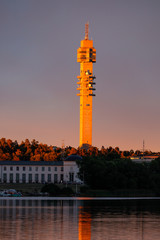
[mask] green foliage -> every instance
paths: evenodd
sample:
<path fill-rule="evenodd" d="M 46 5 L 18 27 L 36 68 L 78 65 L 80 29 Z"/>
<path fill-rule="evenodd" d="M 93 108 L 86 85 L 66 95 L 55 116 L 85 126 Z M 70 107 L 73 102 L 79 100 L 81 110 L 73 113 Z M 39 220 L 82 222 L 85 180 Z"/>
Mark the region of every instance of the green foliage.
<path fill-rule="evenodd" d="M 120 159 L 109 158 L 106 156 L 90 156 L 83 158 L 83 161 L 78 162 L 80 170 L 80 175 L 81 179 L 93 189 L 106 189 L 110 190 L 121 189 L 149 189 L 153 190 L 158 194 L 160 194 L 160 159 L 156 159 L 150 163 L 136 163 L 128 159 Z"/>
<path fill-rule="evenodd" d="M 61 189 L 61 188 L 56 185 L 52 183 L 48 184 L 47 184 L 42 187 L 41 192 L 45 193 L 44 192 L 50 193 L 48 194 L 51 196 L 58 196 L 63 195 L 72 196 L 74 193 L 72 189 L 73 188 L 67 187 L 65 187 Z"/>
<path fill-rule="evenodd" d="M 87 186 L 81 186 L 80 188 L 80 192 L 83 193 L 87 193 L 89 191 L 89 187 Z"/>
<path fill-rule="evenodd" d="M 52 183 L 51 184 L 47 184 L 42 187 L 41 192 L 45 192 L 49 193 L 50 196 L 55 196 L 59 195 L 61 191 L 59 187 L 56 185 Z"/>
<path fill-rule="evenodd" d="M 72 188 L 68 187 L 65 187 L 61 189 L 61 193 L 63 196 L 63 194 L 68 196 L 72 196 L 74 194 L 74 190 L 73 192 Z"/>

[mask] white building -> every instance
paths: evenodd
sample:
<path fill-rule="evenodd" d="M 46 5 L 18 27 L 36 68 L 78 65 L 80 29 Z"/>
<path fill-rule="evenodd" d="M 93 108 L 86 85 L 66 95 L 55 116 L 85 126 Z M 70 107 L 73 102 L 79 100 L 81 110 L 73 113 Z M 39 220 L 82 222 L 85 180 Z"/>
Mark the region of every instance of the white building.
<path fill-rule="evenodd" d="M 0 161 L 0 182 L 9 183 L 55 183 L 66 182 L 81 183 L 81 181 L 78 176 L 79 169 L 76 163 L 77 158 L 81 159 L 81 157 L 76 155 L 72 155 L 68 157 L 63 161 L 54 161 L 50 162 L 42 161 Z"/>

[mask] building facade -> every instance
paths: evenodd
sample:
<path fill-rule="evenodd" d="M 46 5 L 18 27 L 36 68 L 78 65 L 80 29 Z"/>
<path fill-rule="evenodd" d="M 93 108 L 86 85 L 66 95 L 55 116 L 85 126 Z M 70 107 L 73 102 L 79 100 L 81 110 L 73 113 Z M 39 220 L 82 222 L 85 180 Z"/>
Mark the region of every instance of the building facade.
<path fill-rule="evenodd" d="M 63 183 L 61 182 L 70 183 L 82 183 L 78 176 L 79 169 L 76 163 L 76 161 L 70 159 L 73 157 L 69 156 L 67 160 L 61 161 L 55 161 L 51 162 L 39 161 L 36 162 L 32 161 L 0 161 L 0 182 L 5 183 Z"/>

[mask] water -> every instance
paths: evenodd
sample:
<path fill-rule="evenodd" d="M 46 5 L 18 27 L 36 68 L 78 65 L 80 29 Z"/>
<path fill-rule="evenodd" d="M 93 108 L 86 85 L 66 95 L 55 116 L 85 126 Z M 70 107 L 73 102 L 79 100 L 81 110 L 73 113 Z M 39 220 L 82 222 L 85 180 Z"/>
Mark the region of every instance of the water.
<path fill-rule="evenodd" d="M 58 199 L 54 200 L 34 200 L 28 199 L 24 200 L 20 199 L 0 199 L 0 239 L 7 240 L 88 240 L 152 240 L 150 239 L 159 240 L 160 238 L 160 200 L 91 200 L 68 200 L 70 199 L 62 200 Z"/>

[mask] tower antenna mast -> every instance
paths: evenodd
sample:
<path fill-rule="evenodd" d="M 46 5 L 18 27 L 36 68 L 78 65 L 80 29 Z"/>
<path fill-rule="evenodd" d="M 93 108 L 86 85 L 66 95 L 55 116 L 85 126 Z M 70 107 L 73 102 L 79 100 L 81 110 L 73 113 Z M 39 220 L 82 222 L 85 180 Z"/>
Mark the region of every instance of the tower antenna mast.
<path fill-rule="evenodd" d="M 85 40 L 88 40 L 89 38 L 89 23 L 88 21 L 85 25 Z"/>

